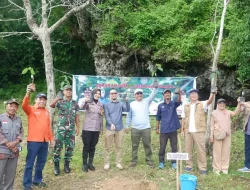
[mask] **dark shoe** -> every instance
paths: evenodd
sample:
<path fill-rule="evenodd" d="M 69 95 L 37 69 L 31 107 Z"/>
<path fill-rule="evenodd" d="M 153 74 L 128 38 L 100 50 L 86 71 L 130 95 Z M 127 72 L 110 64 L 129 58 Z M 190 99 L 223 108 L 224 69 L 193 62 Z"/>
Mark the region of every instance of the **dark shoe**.
<path fill-rule="evenodd" d="M 64 168 L 65 173 L 70 173 L 71 170 L 69 166 L 70 161 L 65 161 Z"/>
<path fill-rule="evenodd" d="M 149 167 L 154 168 L 154 163 L 152 161 L 148 161 L 150 162 L 147 162 L 147 164 Z"/>
<path fill-rule="evenodd" d="M 57 176 L 61 173 L 60 172 L 59 162 L 54 162 L 54 175 Z"/>
<path fill-rule="evenodd" d="M 135 168 L 134 167 L 138 164 L 135 162 L 131 162 L 129 167 Z"/>
<path fill-rule="evenodd" d="M 23 188 L 25 189 L 23 190 L 32 190 L 32 187 L 28 186 Z"/>
<path fill-rule="evenodd" d="M 201 170 L 200 173 L 202 175 L 207 175 L 207 171 L 205 170 Z"/>
<path fill-rule="evenodd" d="M 42 182 L 38 183 L 37 182 L 33 182 L 34 187 L 35 186 L 42 187 L 46 187 L 46 183 Z"/>
<path fill-rule="evenodd" d="M 95 171 L 95 168 L 92 163 L 89 163 L 88 165 L 88 169 L 92 171 Z"/>
<path fill-rule="evenodd" d="M 86 164 L 84 164 L 82 168 L 82 171 L 87 172 L 88 172 L 88 165 Z"/>
<path fill-rule="evenodd" d="M 190 172 L 194 169 L 186 167 L 185 170 L 186 172 Z"/>

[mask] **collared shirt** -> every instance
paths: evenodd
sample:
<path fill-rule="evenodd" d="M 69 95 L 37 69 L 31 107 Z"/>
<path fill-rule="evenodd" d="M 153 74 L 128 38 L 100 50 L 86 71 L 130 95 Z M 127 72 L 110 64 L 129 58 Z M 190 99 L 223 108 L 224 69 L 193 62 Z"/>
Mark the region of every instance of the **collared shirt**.
<path fill-rule="evenodd" d="M 48 111 L 46 108 L 42 108 L 35 105 L 33 106 L 29 105 L 29 97 L 27 97 L 25 96 L 23 100 L 22 107 L 24 111 L 28 117 L 28 134 L 27 141 L 38 142 L 44 142 L 53 141 L 54 139 L 50 125 L 50 116 Z"/>
<path fill-rule="evenodd" d="M 161 121 L 161 124 L 160 133 L 168 133 L 173 132 L 180 128 L 180 124 L 177 113 L 177 107 L 182 103 L 180 102 L 175 101 L 171 101 L 167 104 L 168 103 L 164 102 L 158 105 L 157 113 L 156 115 L 156 119 L 157 121 Z"/>
<path fill-rule="evenodd" d="M 195 104 L 190 103 L 190 111 L 189 118 L 190 116 L 189 120 L 188 131 L 192 133 L 195 133 L 196 132 L 195 121 L 195 117 L 194 119 L 195 114 L 195 110 L 196 104 L 194 103 Z M 205 112 L 207 112 L 207 101 L 201 101 L 204 111 Z M 182 118 L 185 118 L 185 108 L 184 110 L 185 105 L 183 105 L 183 107 L 181 115 Z"/>
<path fill-rule="evenodd" d="M 122 112 L 127 112 L 129 111 L 129 107 L 128 102 L 125 102 L 113 101 L 104 105 L 105 116 L 106 120 L 106 128 L 107 130 L 111 130 L 110 128 L 111 124 L 115 125 L 116 129 L 116 131 L 119 131 L 123 129 Z"/>
<path fill-rule="evenodd" d="M 19 152 L 18 151 L 15 153 L 10 150 L 6 148 L 5 143 L 15 141 L 17 138 L 21 142 L 23 138 L 23 130 L 21 118 L 18 116 L 14 115 L 14 117 L 10 117 L 7 113 L 3 113 L 5 114 L 0 115 L 0 159 L 16 158 L 19 156 Z M 21 146 L 18 143 L 17 147 Z"/>
<path fill-rule="evenodd" d="M 93 102 L 85 102 L 83 109 L 86 109 L 86 113 L 84 120 L 82 130 L 91 131 L 102 131 L 103 129 L 103 105 L 98 101 L 96 104 L 93 100 Z"/>
<path fill-rule="evenodd" d="M 152 127 L 150 126 L 149 113 L 149 107 L 154 98 L 158 91 L 158 89 L 154 88 L 149 97 L 145 98 L 140 101 L 134 101 L 130 103 L 130 109 L 127 115 L 126 122 L 126 128 L 128 128 L 130 124 L 130 121 L 132 124 L 132 128 L 134 128 L 138 130 L 141 130 L 146 129 Z"/>
<path fill-rule="evenodd" d="M 74 128 L 75 126 L 76 119 L 76 115 L 79 114 L 79 107 L 76 101 L 73 100 L 67 101 L 64 96 L 64 99 L 59 101 L 56 104 L 57 109 L 58 107 L 58 127 L 63 126 L 69 126 Z"/>

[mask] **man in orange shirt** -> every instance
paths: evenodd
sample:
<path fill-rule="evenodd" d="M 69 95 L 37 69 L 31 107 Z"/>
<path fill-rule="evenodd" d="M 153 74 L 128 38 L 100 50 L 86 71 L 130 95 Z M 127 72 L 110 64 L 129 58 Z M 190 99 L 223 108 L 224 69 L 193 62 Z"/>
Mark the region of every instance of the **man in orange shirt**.
<path fill-rule="evenodd" d="M 32 190 L 32 184 L 35 186 L 45 187 L 47 185 L 43 182 L 42 171 L 46 162 L 48 150 L 48 144 L 49 140 L 54 146 L 54 139 L 50 125 L 50 116 L 49 111 L 45 108 L 47 99 L 46 93 L 37 93 L 35 100 L 35 105 L 33 106 L 29 105 L 29 101 L 31 92 L 35 90 L 35 84 L 31 84 L 27 86 L 26 94 L 23 100 L 22 107 L 28 118 L 28 127 L 27 148 L 27 152 L 26 163 L 23 180 L 24 190 Z M 32 181 L 32 173 L 34 162 L 36 160 L 34 179 Z"/>

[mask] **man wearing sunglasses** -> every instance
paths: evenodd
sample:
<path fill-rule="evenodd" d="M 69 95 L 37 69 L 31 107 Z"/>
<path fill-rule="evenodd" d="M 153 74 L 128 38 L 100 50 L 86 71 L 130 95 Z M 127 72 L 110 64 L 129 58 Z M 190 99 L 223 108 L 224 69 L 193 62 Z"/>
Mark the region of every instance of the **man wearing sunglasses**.
<path fill-rule="evenodd" d="M 130 105 L 130 110 L 128 114 L 127 115 L 126 126 L 125 130 L 127 134 L 129 130 L 130 121 L 132 124 L 131 134 L 132 148 L 132 160 L 130 166 L 131 167 L 135 167 L 137 164 L 137 159 L 138 149 L 141 138 L 143 143 L 146 159 L 147 165 L 150 167 L 154 167 L 154 165 L 152 159 L 151 138 L 151 129 L 149 115 L 149 107 L 154 98 L 158 91 L 157 86 L 158 86 L 157 82 L 155 82 L 154 87 L 149 97 L 145 98 L 143 98 L 143 90 L 141 89 L 137 89 L 134 91 L 135 101 L 131 102 Z"/>
<path fill-rule="evenodd" d="M 105 161 L 104 170 L 109 170 L 110 166 L 110 151 L 112 143 L 113 142 L 115 143 L 116 151 L 116 167 L 122 171 L 123 167 L 121 163 L 122 159 L 122 151 L 121 153 L 123 138 L 124 131 L 123 129 L 122 112 L 128 112 L 129 109 L 128 100 L 125 96 L 124 101 L 125 102 L 121 102 L 117 99 L 118 95 L 117 91 L 115 89 L 111 89 L 110 92 L 110 102 L 104 105 L 105 116 L 106 120 L 106 124 L 105 145 Z"/>

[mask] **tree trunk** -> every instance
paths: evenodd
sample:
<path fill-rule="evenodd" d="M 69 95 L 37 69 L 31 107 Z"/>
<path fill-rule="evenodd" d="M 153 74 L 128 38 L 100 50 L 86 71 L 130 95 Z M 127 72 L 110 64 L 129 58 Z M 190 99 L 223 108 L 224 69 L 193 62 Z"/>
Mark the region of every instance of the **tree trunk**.
<path fill-rule="evenodd" d="M 53 63 L 52 50 L 51 46 L 49 29 L 45 27 L 43 28 L 42 29 L 42 34 L 40 37 L 41 42 L 43 47 L 44 55 L 45 73 L 46 77 L 47 89 L 47 106 L 50 112 L 51 124 L 53 124 L 52 122 L 53 119 L 54 109 L 53 109 L 49 107 L 49 103 L 55 96 L 55 85 L 53 69 Z"/>
<path fill-rule="evenodd" d="M 223 38 L 224 23 L 227 7 L 228 2 L 229 4 L 229 0 L 224 0 L 224 6 L 223 11 L 221 16 L 220 27 L 219 36 L 216 48 L 216 50 L 213 61 L 212 70 L 211 87 L 216 87 L 217 81 L 217 71 L 218 71 L 217 67 L 220 53 L 222 40 Z M 214 109 L 215 99 L 214 97 L 212 104 L 211 102 L 210 110 L 209 108 L 208 113 L 207 122 L 206 139 L 206 143 L 208 154 L 210 149 L 209 150 L 210 132 L 210 126 L 211 114 Z"/>

